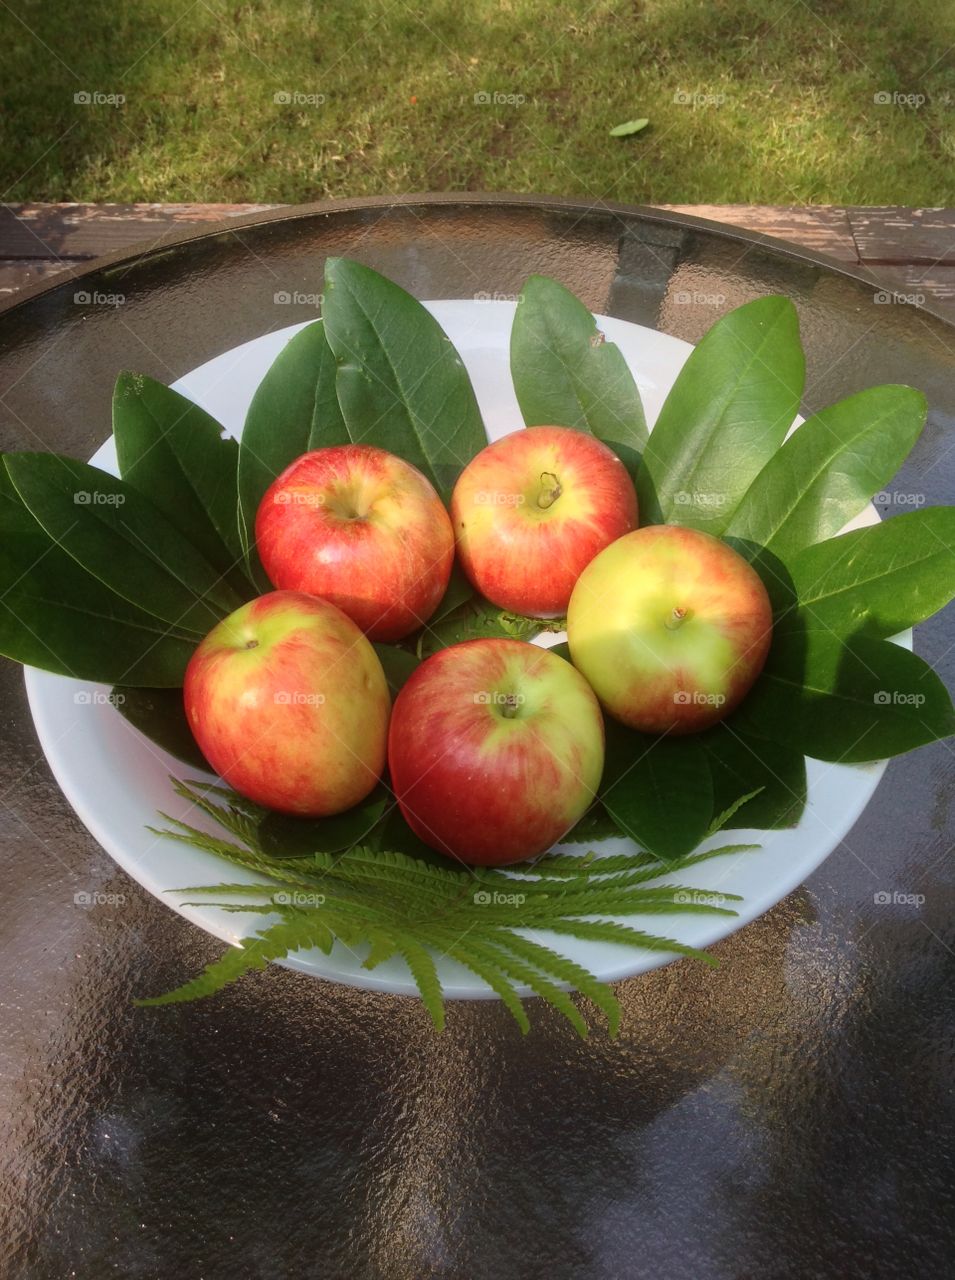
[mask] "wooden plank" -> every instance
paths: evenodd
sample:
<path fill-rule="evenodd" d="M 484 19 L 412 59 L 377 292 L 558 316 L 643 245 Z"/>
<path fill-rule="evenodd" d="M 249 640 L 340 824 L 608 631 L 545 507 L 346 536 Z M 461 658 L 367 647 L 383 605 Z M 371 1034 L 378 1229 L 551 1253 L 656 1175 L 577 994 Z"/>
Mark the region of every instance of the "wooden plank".
<path fill-rule="evenodd" d="M 782 239 L 814 252 L 822 252 L 845 262 L 857 263 L 859 259 L 850 223 L 849 212 L 846 208 L 831 206 L 686 205 L 658 205 L 657 207 L 704 218 Z"/>
<path fill-rule="evenodd" d="M 878 299 L 886 305 L 904 303 L 920 306 L 929 306 L 951 321 L 955 321 L 955 262 L 949 265 L 928 266 L 916 263 L 877 266 L 869 268 L 879 281 L 885 296 Z"/>
<path fill-rule="evenodd" d="M 278 206 L 256 204 L 133 204 L 14 204 L 0 206 L 0 258 L 63 260 L 95 258 L 149 240 L 171 230 L 184 230 L 194 226 L 207 231 L 210 224 Z"/>
<path fill-rule="evenodd" d="M 878 207 L 850 208 L 847 212 L 861 261 L 865 263 L 894 264 L 921 263 L 932 265 L 939 263 L 955 264 L 955 208 L 910 208 L 886 206 Z"/>

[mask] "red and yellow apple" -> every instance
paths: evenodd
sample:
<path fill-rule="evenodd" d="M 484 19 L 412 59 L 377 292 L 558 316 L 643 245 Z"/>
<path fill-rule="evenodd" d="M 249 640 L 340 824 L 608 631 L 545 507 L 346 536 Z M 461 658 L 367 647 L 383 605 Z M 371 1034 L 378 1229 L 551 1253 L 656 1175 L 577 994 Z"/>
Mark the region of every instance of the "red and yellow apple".
<path fill-rule="evenodd" d="M 374 640 L 396 641 L 421 626 L 435 610 L 447 587 L 454 556 L 454 538 L 447 512 L 429 480 L 411 464 L 379 448 L 353 444 L 315 450 L 298 458 L 268 487 L 257 512 L 255 532 L 258 552 L 268 577 L 277 588 L 300 591 L 331 600 Z"/>
<path fill-rule="evenodd" d="M 248 602 L 218 624 L 198 646 L 187 667 L 184 688 L 185 715 L 198 744 L 209 763 L 230 786 L 258 804 L 292 814 L 318 816 L 343 812 L 364 798 L 379 780 L 385 763 L 390 697 L 384 673 L 373 647 L 359 628 L 332 603 L 301 593 L 278 591 Z"/>
<path fill-rule="evenodd" d="M 418 836 L 430 846 L 465 863 L 484 866 L 503 865 L 539 855 L 566 834 L 592 802 L 602 774 L 604 754 L 603 722 L 597 699 L 580 673 L 560 656 L 525 642 L 507 639 L 479 639 L 448 647 L 431 656 L 412 674 L 394 702 L 388 753 L 392 786 L 405 819 Z"/>
<path fill-rule="evenodd" d="M 574 584 L 584 567 L 607 545 L 637 526 L 637 502 L 634 486 L 623 464 L 609 448 L 589 433 L 556 426 L 536 426 L 516 431 L 489 445 L 466 466 L 452 494 L 451 514 L 460 562 L 472 585 L 496 606 L 520 614 L 545 617 L 565 614 Z"/>
<path fill-rule="evenodd" d="M 761 672 L 772 640 L 772 611 L 766 589 L 753 568 L 728 545 L 708 534 L 688 528 L 661 525 L 630 532 L 600 553 L 585 569 L 575 586 L 568 611 L 567 630 L 572 661 L 589 681 L 607 712 L 628 726 L 649 733 L 688 733 L 705 729 L 729 713 L 738 705 Z"/>

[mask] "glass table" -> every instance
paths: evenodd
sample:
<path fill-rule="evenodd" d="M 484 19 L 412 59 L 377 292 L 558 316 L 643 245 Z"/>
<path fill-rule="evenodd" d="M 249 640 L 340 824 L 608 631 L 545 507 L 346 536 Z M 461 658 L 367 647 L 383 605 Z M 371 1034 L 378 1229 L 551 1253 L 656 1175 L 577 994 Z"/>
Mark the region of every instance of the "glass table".
<path fill-rule="evenodd" d="M 36 743 L 18 667 L 2 663 L 0 776 L 2 1015 L 0 1019 L 0 1273 L 10 1277 L 296 1277 L 602 1280 L 659 1275 L 691 1279 L 941 1276 L 955 1257 L 952 1079 L 955 1074 L 955 887 L 952 749 L 941 743 L 894 762 L 864 816 L 818 873 L 774 910 L 718 946 L 718 973 L 685 961 L 618 985 L 624 1024 L 616 1042 L 599 1030 L 583 1043 L 547 1008 L 532 1004 L 532 1033 L 523 1039 L 497 1002 L 455 1004 L 439 1037 L 417 1001 L 334 986 L 275 967 L 208 1001 L 164 1010 L 135 1010 L 132 996 L 170 987 L 218 955 L 222 947 L 134 885 L 92 840 L 59 792 Z M 357 256 L 423 298 L 515 297 L 532 271 L 557 276 L 592 308 L 696 341 L 722 312 L 761 293 L 785 292 L 798 306 L 808 358 L 807 411 L 879 381 L 910 382 L 929 395 L 930 423 L 886 501 L 951 502 L 955 496 L 955 329 L 923 311 L 877 301 L 878 286 L 780 242 L 673 214 L 552 199 L 456 196 L 332 203 L 247 217 L 226 231 L 173 236 L 12 300 L 0 313 L 0 447 L 52 449 L 87 458 L 107 434 L 114 374 L 128 366 L 169 382 L 212 356 L 267 330 L 315 317 L 325 255 Z M 917 650 L 955 685 L 951 613 L 918 629 Z"/>

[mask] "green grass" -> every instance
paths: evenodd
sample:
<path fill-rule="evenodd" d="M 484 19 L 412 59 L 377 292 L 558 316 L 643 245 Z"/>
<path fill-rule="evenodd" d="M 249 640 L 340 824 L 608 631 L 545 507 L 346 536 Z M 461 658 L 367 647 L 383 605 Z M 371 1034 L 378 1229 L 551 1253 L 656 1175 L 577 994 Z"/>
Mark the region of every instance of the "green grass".
<path fill-rule="evenodd" d="M 291 201 L 427 190 L 513 190 L 598 197 L 629 202 L 790 202 L 955 204 L 955 8 L 948 0 L 609 0 L 433 0 L 427 5 L 394 0 L 334 0 L 320 5 L 289 0 L 135 0 L 84 0 L 5 0 L 0 9 L 0 198 L 7 200 Z M 650 117 L 649 128 L 630 138 L 609 138 L 610 127 L 637 116 Z M 126 95 L 123 106 L 73 104 L 77 91 Z M 280 93 L 324 96 L 321 105 L 275 103 Z M 921 95 L 919 104 L 874 102 L 876 93 Z M 475 102 L 479 93 L 519 96 L 519 102 Z"/>

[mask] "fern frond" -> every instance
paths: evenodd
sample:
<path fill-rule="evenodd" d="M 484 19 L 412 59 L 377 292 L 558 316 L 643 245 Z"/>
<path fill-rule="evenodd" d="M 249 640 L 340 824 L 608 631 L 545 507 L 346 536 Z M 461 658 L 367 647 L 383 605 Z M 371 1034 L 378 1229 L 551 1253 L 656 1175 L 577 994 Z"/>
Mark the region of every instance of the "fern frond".
<path fill-rule="evenodd" d="M 489 963 L 474 952 L 473 948 L 464 945 L 460 938 L 450 941 L 437 930 L 425 930 L 423 936 L 441 952 L 469 969 L 488 985 L 500 998 L 518 1025 L 522 1033 L 526 1035 L 530 1029 L 530 1023 L 520 998 L 505 976 L 496 965 Z"/>
<path fill-rule="evenodd" d="M 270 961 L 283 958 L 292 951 L 320 945 L 330 936 L 326 924 L 305 915 L 294 921 L 281 921 L 262 931 L 239 947 L 230 947 L 222 957 L 206 966 L 201 974 L 177 988 L 160 996 L 139 999 L 133 1002 L 139 1006 L 158 1006 L 182 1002 L 214 994 L 243 974 L 253 970 L 265 968 Z"/>
<path fill-rule="evenodd" d="M 559 954 L 531 939 L 511 931 L 498 935 L 494 940 L 522 959 L 534 964 L 540 970 L 571 986 L 590 999 L 606 1015 L 610 1037 L 615 1037 L 619 1031 L 620 1013 L 619 1005 L 610 987 L 597 979 L 584 968 L 568 957 Z"/>
<path fill-rule="evenodd" d="M 697 960 L 712 968 L 717 968 L 719 962 L 705 951 L 675 941 L 647 933 L 613 921 L 600 921 L 567 919 L 550 921 L 544 927 L 551 932 L 572 936 L 584 940 L 609 941 L 653 951 L 661 951 Z"/>
<path fill-rule="evenodd" d="M 429 951 L 405 932 L 394 937 L 395 950 L 405 961 L 419 990 L 423 1002 L 430 1015 L 436 1030 L 441 1031 L 445 1025 L 443 991 L 433 958 Z"/>
<path fill-rule="evenodd" d="M 589 1027 L 567 993 L 534 967 L 508 952 L 495 938 L 479 943 L 472 938 L 468 945 L 481 958 L 488 959 L 506 974 L 527 986 L 565 1017 L 570 1022 L 581 1037 L 585 1039 L 589 1037 Z"/>
<path fill-rule="evenodd" d="M 766 788 L 761 786 L 742 796 L 721 813 L 715 816 L 708 829 L 706 834 L 708 838 L 724 828 L 741 807 L 761 793 Z"/>

